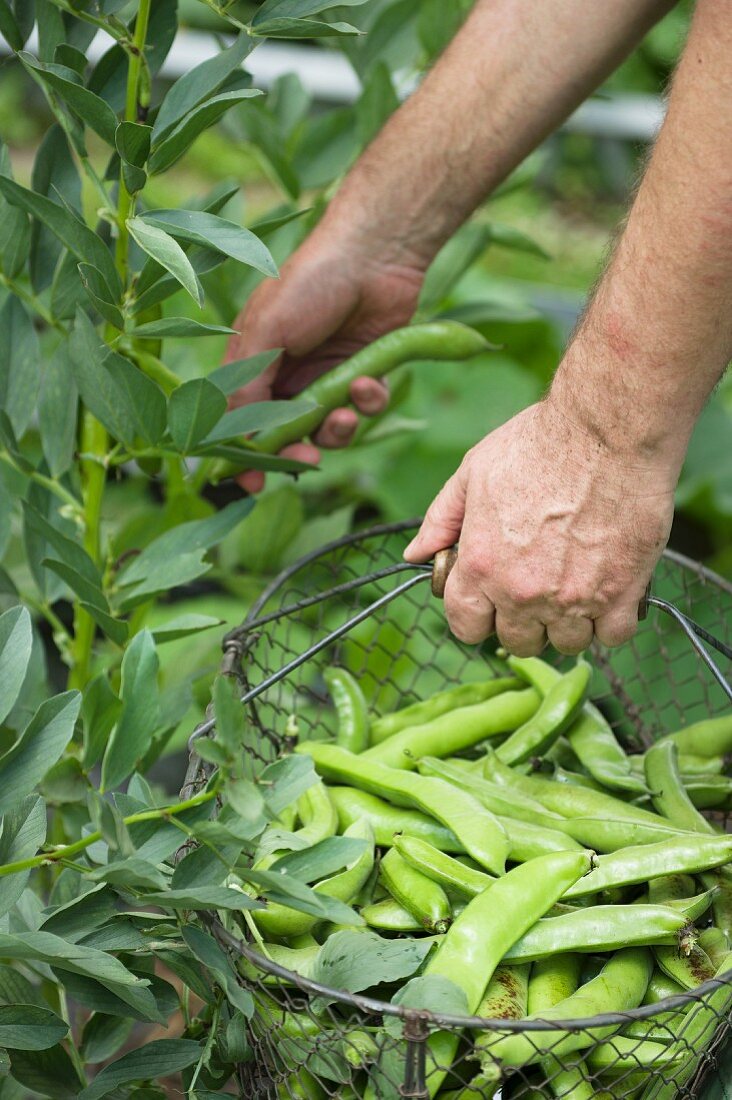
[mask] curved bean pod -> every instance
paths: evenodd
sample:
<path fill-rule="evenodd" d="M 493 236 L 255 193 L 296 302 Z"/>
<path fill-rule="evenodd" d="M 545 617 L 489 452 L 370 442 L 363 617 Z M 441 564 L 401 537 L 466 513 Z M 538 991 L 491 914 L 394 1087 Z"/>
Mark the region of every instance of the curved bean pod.
<path fill-rule="evenodd" d="M 670 907 L 646 904 L 602 905 L 579 909 L 574 913 L 544 918 L 513 945 L 506 955 L 506 959 L 526 962 L 549 957 L 561 952 L 579 952 L 612 951 L 624 946 L 646 946 L 658 944 L 678 944 L 680 935 L 687 925 L 687 917 Z"/>
<path fill-rule="evenodd" d="M 423 757 L 418 764 L 420 774 L 437 777 L 458 786 L 470 792 L 493 813 L 549 829 L 564 831 L 564 820 L 560 815 L 549 812 L 540 803 L 513 790 L 508 791 L 500 786 L 487 780 L 456 762 L 430 757 Z"/>
<path fill-rule="evenodd" d="M 678 947 L 666 946 L 654 947 L 654 955 L 658 966 L 665 974 L 687 990 L 695 989 L 699 985 L 713 977 L 715 973 L 715 967 L 706 953 L 697 943 L 689 947 L 688 954 L 680 951 Z"/>
<path fill-rule="evenodd" d="M 509 848 L 506 834 L 499 822 L 484 806 L 468 793 L 452 787 L 444 781 L 394 769 L 366 758 L 366 753 L 356 756 L 336 746 L 317 742 L 306 742 L 295 750 L 311 755 L 317 771 L 327 778 L 347 783 L 384 797 L 397 804 L 419 809 L 435 818 L 453 832 L 468 853 L 483 867 L 495 874 L 503 873 Z"/>
<path fill-rule="evenodd" d="M 608 1012 L 618 1012 L 637 1007 L 644 997 L 652 971 L 652 956 L 646 948 L 632 947 L 618 952 L 605 964 L 599 974 L 566 999 L 541 1011 L 540 1015 L 526 1018 L 558 1021 L 589 1017 Z M 549 1054 L 557 1058 L 595 1045 L 599 1039 L 613 1032 L 613 1027 L 564 1034 L 561 1030 L 515 1033 L 499 1038 L 491 1052 L 492 1058 L 497 1058 L 506 1065 L 520 1066 L 540 1061 Z"/>
<path fill-rule="evenodd" d="M 577 897 L 615 887 L 645 882 L 652 878 L 678 872 L 698 873 L 728 862 L 732 857 L 732 836 L 705 836 L 694 834 L 687 834 L 660 843 L 629 847 L 624 850 L 597 857 L 596 866 L 587 876 L 568 891 L 566 897 Z"/>
<path fill-rule="evenodd" d="M 442 886 L 454 890 L 467 897 L 475 897 L 495 881 L 484 872 L 469 867 L 441 851 L 422 839 L 410 836 L 395 836 L 394 847 L 406 861 L 423 874 Z"/>
<path fill-rule="evenodd" d="M 643 780 L 633 775 L 630 762 L 609 724 L 597 707 L 586 701 L 582 711 L 566 733 L 569 744 L 590 775 L 605 787 L 641 794 L 646 792 Z M 510 655 L 506 660 L 510 668 L 545 695 L 561 676 L 560 672 L 539 658 L 518 658 Z"/>
<path fill-rule="evenodd" d="M 429 699 L 418 702 L 394 712 L 377 718 L 371 722 L 370 740 L 372 745 L 377 745 L 407 728 L 433 721 L 447 712 L 479 704 L 505 691 L 522 688 L 522 682 L 514 677 L 502 677 L 480 682 L 462 684 L 434 695 Z"/>
<path fill-rule="evenodd" d="M 662 739 L 646 751 L 644 759 L 645 776 L 651 795 L 654 808 L 679 828 L 702 833 L 716 833 L 715 829 L 696 809 L 684 787 L 678 767 L 678 748 L 672 740 Z"/>
<path fill-rule="evenodd" d="M 452 832 L 433 818 L 417 810 L 397 807 L 367 792 L 350 787 L 328 787 L 329 794 L 336 809 L 341 831 L 364 817 L 368 820 L 374 831 L 376 844 L 380 847 L 392 847 L 395 834 L 401 833 L 423 839 L 441 851 L 459 853 L 465 852 L 463 847 Z"/>
<path fill-rule="evenodd" d="M 423 724 L 409 727 L 363 753 L 363 758 L 395 768 L 414 769 L 420 757 L 452 755 L 486 739 L 515 730 L 535 712 L 539 704 L 539 696 L 533 689 L 525 688 L 519 691 L 506 691 L 476 705 L 453 710 Z"/>
<path fill-rule="evenodd" d="M 720 716 L 699 721 L 667 735 L 676 745 L 680 753 L 686 753 L 708 757 L 725 756 L 732 753 L 732 710 Z"/>
<path fill-rule="evenodd" d="M 336 710 L 338 721 L 336 743 L 354 753 L 363 752 L 369 745 L 369 714 L 366 702 L 357 680 L 346 668 L 327 668 L 323 674 Z"/>
<path fill-rule="evenodd" d="M 497 757 L 507 764 L 521 763 L 533 756 L 539 755 L 557 740 L 560 735 L 568 728 L 583 706 L 589 687 L 592 671 L 587 661 L 579 661 L 574 668 L 563 676 L 548 690 L 535 713 L 505 741 L 496 750 Z"/>
<path fill-rule="evenodd" d="M 390 895 L 418 921 L 421 927 L 429 932 L 438 934 L 446 932 L 451 920 L 451 908 L 449 900 L 444 890 L 439 884 L 406 861 L 396 848 L 391 848 L 382 859 L 380 867 L 380 878 Z"/>

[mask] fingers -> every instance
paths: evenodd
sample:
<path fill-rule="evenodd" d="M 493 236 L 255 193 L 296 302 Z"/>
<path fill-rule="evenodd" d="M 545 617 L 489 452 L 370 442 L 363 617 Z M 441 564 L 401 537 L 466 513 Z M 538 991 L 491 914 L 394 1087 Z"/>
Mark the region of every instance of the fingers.
<path fill-rule="evenodd" d="M 320 446 L 332 449 L 346 447 L 350 442 L 358 426 L 358 417 L 356 412 L 349 408 L 334 409 L 324 420 L 314 437 L 316 443 Z"/>
<path fill-rule="evenodd" d="M 454 476 L 450 478 L 433 502 L 426 514 L 419 532 L 404 552 L 404 559 L 410 562 L 419 562 L 429 560 L 438 551 L 451 546 L 458 540 L 462 527 L 465 511 L 466 489 L 466 476 L 461 466 Z"/>
<path fill-rule="evenodd" d="M 450 630 L 459 640 L 468 644 L 477 644 L 483 641 L 495 631 L 495 608 L 489 598 L 478 588 L 470 584 L 470 579 L 460 575 L 459 558 L 446 583 L 444 596 L 446 616 Z"/>
<path fill-rule="evenodd" d="M 499 609 L 496 614 L 496 632 L 501 643 L 510 653 L 518 657 L 527 657 L 538 656 L 546 646 L 547 640 L 546 628 L 543 623 L 529 615 L 518 614 L 514 611 L 503 611 Z"/>
<path fill-rule="evenodd" d="M 591 619 L 583 616 L 567 617 L 551 623 L 547 627 L 548 641 L 561 653 L 567 655 L 577 655 L 589 647 L 593 639 L 595 627 Z"/>
<path fill-rule="evenodd" d="M 374 416 L 386 409 L 389 399 L 389 389 L 387 384 L 380 380 L 364 376 L 354 380 L 350 388 L 351 399 L 356 407 L 363 415 Z"/>
<path fill-rule="evenodd" d="M 636 599 L 632 602 L 619 605 L 596 619 L 594 624 L 595 634 L 599 642 L 608 647 L 618 646 L 630 640 L 636 634 L 638 623 L 638 603 Z"/>

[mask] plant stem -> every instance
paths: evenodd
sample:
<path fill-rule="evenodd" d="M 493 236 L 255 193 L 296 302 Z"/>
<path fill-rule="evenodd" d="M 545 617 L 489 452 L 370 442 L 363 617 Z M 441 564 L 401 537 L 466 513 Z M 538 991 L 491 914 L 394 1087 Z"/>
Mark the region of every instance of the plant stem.
<path fill-rule="evenodd" d="M 89 411 L 84 410 L 80 450 L 88 457 L 81 460 L 82 478 L 86 519 L 85 548 L 96 563 L 100 563 L 100 519 L 107 470 L 106 457 L 109 441 L 105 428 L 94 419 Z M 125 116 L 126 121 L 136 121 L 140 74 L 152 0 L 140 0 L 128 68 Z M 83 688 L 89 680 L 95 628 L 94 620 L 80 606 L 75 613 L 73 660 L 68 686 Z M 120 173 L 117 215 L 118 233 L 115 255 L 115 262 L 123 287 L 127 286 L 129 239 L 126 222 L 132 208 L 132 198 Z"/>
<path fill-rule="evenodd" d="M 133 43 L 129 50 L 130 55 L 126 93 L 125 114 L 126 121 L 138 122 L 138 93 L 143 56 L 152 0 L 140 0 L 135 26 Z M 127 188 L 122 170 L 120 171 L 118 207 L 117 215 L 118 231 L 116 246 L 116 264 L 123 283 L 126 287 L 128 274 L 129 232 L 127 226 L 127 221 L 133 211 L 133 197 Z"/>
<path fill-rule="evenodd" d="M 77 841 L 29 858 L 0 866 L 0 878 L 9 875 L 70 858 L 89 847 L 103 838 L 101 831 L 94 831 Z M 216 797 L 217 791 L 215 787 L 176 804 L 140 812 L 126 817 L 122 820 L 126 826 L 152 820 L 163 820 L 174 817 L 190 809 L 212 800 Z"/>
<path fill-rule="evenodd" d="M 102 501 L 106 479 L 106 467 L 104 460 L 108 446 L 108 436 L 106 430 L 88 410 L 84 410 L 82 423 L 81 450 L 91 457 L 81 460 L 81 466 L 85 519 L 84 547 L 95 563 L 100 563 L 100 528 Z M 95 627 L 94 621 L 84 609 L 77 605 L 74 621 L 73 661 L 69 679 L 69 687 L 80 689 L 86 686 L 89 678 Z"/>

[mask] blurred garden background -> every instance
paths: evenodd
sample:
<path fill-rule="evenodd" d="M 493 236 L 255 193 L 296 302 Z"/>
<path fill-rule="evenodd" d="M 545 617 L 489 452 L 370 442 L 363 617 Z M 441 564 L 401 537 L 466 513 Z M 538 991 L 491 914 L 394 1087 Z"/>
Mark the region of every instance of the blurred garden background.
<path fill-rule="evenodd" d="M 162 687 L 179 698 L 178 729 L 168 748 L 180 747 L 202 713 L 219 658 L 221 634 L 244 618 L 249 605 L 276 571 L 308 550 L 357 526 L 419 515 L 471 445 L 544 392 L 587 293 L 598 275 L 648 149 L 646 141 L 571 127 L 559 132 L 486 204 L 442 252 L 430 272 L 420 304 L 420 317 L 452 316 L 474 325 L 502 349 L 467 363 L 410 367 L 394 380 L 391 410 L 363 427 L 356 447 L 324 456 L 321 470 L 299 479 L 273 474 L 250 516 L 223 542 L 207 575 L 191 587 L 168 594 L 179 613 L 195 612 L 214 618 L 210 630 L 167 643 L 160 652 Z M 202 134 L 170 173 L 152 178 L 144 198 L 158 207 L 199 206 L 220 195 L 226 218 L 257 228 L 279 264 L 302 241 L 350 164 L 398 104 L 400 96 L 443 48 L 469 9 L 470 0 L 369 0 L 361 6 L 344 8 L 342 17 L 365 32 L 362 36 L 299 41 L 295 51 L 324 72 L 335 54 L 356 74 L 358 91 L 352 103 L 312 95 L 297 65 L 266 88 L 266 97 L 232 108 L 216 127 Z M 713 396 L 697 428 L 679 488 L 672 546 L 732 576 L 732 387 L 727 380 Z M 103 523 L 119 560 L 180 520 L 202 517 L 238 495 L 231 483 L 209 490 L 202 500 L 184 481 L 161 492 L 161 470 L 129 464 L 107 490 Z M 16 179 L 30 185 L 32 159 L 50 118 L 42 93 L 18 61 L 7 57 L 0 69 L 0 132 L 9 148 Z M 615 97 L 662 94 L 685 34 L 691 4 L 681 3 L 659 24 L 598 95 L 595 103 L 609 106 Z M 17 474 L 0 465 L 0 599 L 5 607 L 21 599 L 34 602 L 20 513 L 14 504 Z M 228 326 L 262 276 L 252 269 L 227 262 L 204 276 L 207 321 Z M 213 370 L 222 359 L 225 337 L 166 342 L 165 361 L 183 380 Z M 216 35 L 226 29 L 211 6 L 198 0 L 178 0 L 187 33 Z M 51 647 L 38 645 L 25 693 L 44 698 L 47 682 L 63 684 L 63 669 L 54 667 Z M 193 304 L 182 291 L 164 303 L 168 315 L 193 315 Z M 164 600 L 151 614 L 148 626 L 171 616 Z M 233 6 L 247 21 L 256 4 L 238 3 Z M 279 49 L 268 42 L 259 50 Z"/>

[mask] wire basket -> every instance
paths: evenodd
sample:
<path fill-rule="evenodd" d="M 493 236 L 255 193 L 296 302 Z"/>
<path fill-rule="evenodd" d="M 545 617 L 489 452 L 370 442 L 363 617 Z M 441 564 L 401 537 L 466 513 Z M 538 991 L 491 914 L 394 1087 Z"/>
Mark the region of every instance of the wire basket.
<path fill-rule="evenodd" d="M 663 1099 L 699 1097 L 729 1035 L 732 1004 L 732 973 L 657 1004 L 583 1020 L 531 1023 L 434 1014 L 332 989 L 277 965 L 214 920 L 210 926 L 222 945 L 237 959 L 257 1009 L 250 1024 L 251 1058 L 240 1067 L 241 1094 L 251 1100 L 397 1100 L 402 1096 L 428 1100 L 431 1059 L 426 1044 L 439 1029 L 459 1032 L 459 1050 L 437 1095 L 462 1100 L 560 1097 L 642 1098 L 652 1082 Z M 460 682 L 500 674 L 489 647 L 466 647 L 447 631 L 443 610 L 424 584 L 412 587 L 246 704 L 249 717 L 262 735 L 255 754 L 267 763 L 290 746 L 294 717 L 300 738 L 327 738 L 335 721 L 321 672 L 331 663 L 345 664 L 359 679 L 374 713 L 384 713 Z M 243 694 L 257 687 L 352 615 L 394 589 L 396 569 L 416 520 L 353 534 L 309 554 L 278 575 L 255 604 L 245 622 L 225 638 L 223 671 L 240 679 Z M 630 751 L 645 749 L 658 735 L 726 709 L 728 701 L 673 621 L 652 609 L 633 640 L 617 650 L 594 648 L 592 695 Z M 666 552 L 654 576 L 654 591 L 729 645 L 732 640 L 732 584 L 679 554 Z M 479 1069 L 473 1053 L 477 1036 L 485 1050 L 506 1034 L 519 1032 L 537 1053 L 493 1084 L 470 1085 Z M 192 788 L 206 779 L 206 766 L 192 754 L 187 783 Z M 655 1047 L 643 1046 L 642 1021 L 652 1022 Z M 567 1071 L 575 1073 L 571 1092 Z"/>

